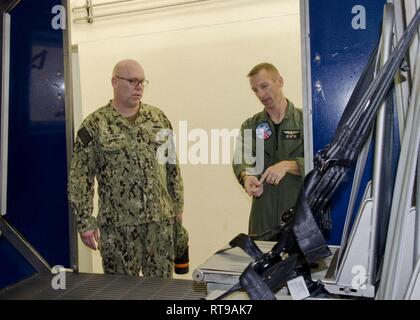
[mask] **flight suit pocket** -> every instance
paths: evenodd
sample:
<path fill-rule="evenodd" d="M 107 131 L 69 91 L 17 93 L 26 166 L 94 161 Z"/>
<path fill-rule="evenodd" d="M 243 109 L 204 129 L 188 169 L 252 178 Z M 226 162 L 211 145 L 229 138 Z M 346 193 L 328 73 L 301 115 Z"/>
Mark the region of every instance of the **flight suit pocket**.
<path fill-rule="evenodd" d="M 294 158 L 299 157 L 303 157 L 304 155 L 304 151 L 303 140 L 290 140 L 285 142 L 286 147 L 287 151 L 287 157 L 291 159 Z"/>
<path fill-rule="evenodd" d="M 302 157 L 304 156 L 303 145 L 298 145 L 300 146 L 297 146 L 289 152 L 288 157 L 292 159 L 298 157 Z"/>
<path fill-rule="evenodd" d="M 288 158 L 303 157 L 304 153 L 303 137 L 302 136 L 303 132 L 300 130 L 282 130 L 281 135 L 282 142 L 283 146 L 284 147 L 286 152 L 285 152 Z"/>

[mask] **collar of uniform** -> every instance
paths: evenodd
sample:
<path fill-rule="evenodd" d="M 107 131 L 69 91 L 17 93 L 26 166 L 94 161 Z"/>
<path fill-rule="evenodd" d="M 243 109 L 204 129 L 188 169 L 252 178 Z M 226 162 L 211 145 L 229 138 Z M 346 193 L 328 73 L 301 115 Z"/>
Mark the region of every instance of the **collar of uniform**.
<path fill-rule="evenodd" d="M 287 102 L 287 108 L 286 113 L 283 119 L 280 123 L 280 124 L 285 120 L 289 119 L 293 114 L 294 106 L 292 102 L 286 98 Z M 270 124 L 274 125 L 274 123 L 271 119 L 267 112 L 264 109 L 263 114 L 263 119 Z"/>
<path fill-rule="evenodd" d="M 126 121 L 122 115 L 116 110 L 115 109 L 112 104 L 112 100 L 110 100 L 107 106 L 107 111 L 106 113 L 112 123 L 119 124 L 126 126 L 128 125 L 128 121 Z"/>
<path fill-rule="evenodd" d="M 286 98 L 287 101 L 287 103 L 288 101 L 286 114 L 283 120 L 288 119 L 293 115 L 294 110 L 294 106 L 292 102 Z"/>
<path fill-rule="evenodd" d="M 146 104 L 142 103 L 140 104 L 139 115 L 137 119 L 136 119 L 134 123 L 140 123 L 140 124 L 152 119 L 152 113 L 151 108 Z"/>
<path fill-rule="evenodd" d="M 112 117 L 114 121 L 115 121 L 126 126 L 130 126 L 130 122 L 124 117 L 114 108 L 112 104 L 112 100 L 110 100 L 108 104 L 110 117 Z M 139 115 L 135 121 L 132 123 L 137 123 L 137 122 L 141 123 L 148 119 L 148 113 L 146 109 L 144 104 L 140 102 Z"/>

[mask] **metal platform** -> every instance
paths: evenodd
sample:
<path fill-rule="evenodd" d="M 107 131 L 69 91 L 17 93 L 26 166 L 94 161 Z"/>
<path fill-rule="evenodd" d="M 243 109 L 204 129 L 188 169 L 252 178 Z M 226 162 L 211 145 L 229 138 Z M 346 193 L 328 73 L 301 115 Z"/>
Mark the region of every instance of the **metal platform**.
<path fill-rule="evenodd" d="M 208 259 L 193 272 L 193 279 L 206 284 L 208 293 L 207 299 L 211 300 L 229 289 L 239 281 L 239 277 L 248 264 L 254 260 L 241 249 L 236 247 L 230 250 L 215 254 Z M 334 254 L 338 248 L 337 246 L 329 246 L 333 255 L 324 259 L 319 262 L 317 267 L 311 270 L 311 275 L 313 280 L 324 280 Z M 270 251 L 276 242 L 264 241 L 255 241 L 261 251 L 266 252 Z M 276 298 L 282 300 L 292 298 L 284 296 L 288 296 L 288 290 L 284 288 L 276 294 Z M 236 293 L 229 299 L 242 300 L 247 297 L 245 293 Z"/>
<path fill-rule="evenodd" d="M 243 250 L 238 247 L 236 247 L 226 251 L 215 254 L 209 258 L 194 271 L 192 276 L 195 281 L 199 281 L 205 283 L 209 292 L 216 290 L 227 290 L 239 281 L 239 277 L 248 264 L 254 260 L 246 254 Z M 276 242 L 263 241 L 256 241 L 256 243 L 263 252 L 269 252 L 275 243 Z M 224 247 L 228 248 L 229 246 Z"/>
<path fill-rule="evenodd" d="M 53 289 L 52 282 L 55 274 L 37 274 L 16 284 L 0 290 L 0 300 L 197 300 L 204 299 L 207 294 L 205 285 L 191 280 L 150 278 L 114 275 L 79 273 L 65 272 L 65 289 Z"/>

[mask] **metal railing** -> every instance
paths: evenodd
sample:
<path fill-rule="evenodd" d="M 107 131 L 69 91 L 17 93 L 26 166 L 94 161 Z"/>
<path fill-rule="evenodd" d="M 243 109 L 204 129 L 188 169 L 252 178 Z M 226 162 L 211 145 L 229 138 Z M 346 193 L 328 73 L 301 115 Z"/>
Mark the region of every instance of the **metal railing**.
<path fill-rule="evenodd" d="M 169 8 L 206 2 L 212 0 L 196 0 L 184 1 L 153 6 L 143 7 L 138 9 L 130 10 L 119 11 L 110 13 L 99 14 L 95 15 L 93 13 L 93 8 L 98 7 L 102 7 L 124 3 L 131 2 L 135 2 L 138 0 L 127 0 L 111 1 L 103 3 L 93 4 L 91 0 L 86 0 L 86 5 L 82 6 L 74 7 L 71 11 L 76 12 L 82 10 L 86 11 L 86 17 L 77 18 L 73 19 L 74 22 L 85 21 L 93 23 L 94 19 L 117 16 L 126 14 L 130 14 L 150 11 L 153 10 Z"/>

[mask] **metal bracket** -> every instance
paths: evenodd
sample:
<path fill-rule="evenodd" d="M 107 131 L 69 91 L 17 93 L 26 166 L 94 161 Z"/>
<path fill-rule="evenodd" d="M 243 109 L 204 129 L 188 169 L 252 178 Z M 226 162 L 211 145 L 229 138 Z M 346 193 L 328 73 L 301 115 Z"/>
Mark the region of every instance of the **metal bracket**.
<path fill-rule="evenodd" d="M 1 216 L 0 217 L 0 231 L 2 231 L 5 237 L 19 252 L 32 266 L 37 272 L 42 273 L 51 273 L 51 268 L 48 263 L 30 244 L 22 235 Z"/>
<path fill-rule="evenodd" d="M 94 19 L 93 21 L 93 13 L 92 0 L 86 0 L 86 6 L 87 16 L 87 20 L 89 23 L 93 23 Z"/>
<path fill-rule="evenodd" d="M 373 285 L 374 280 L 372 276 L 368 271 L 373 261 L 373 257 L 369 257 L 369 251 L 373 241 L 371 236 L 374 231 L 374 227 L 372 224 L 372 209 L 373 201 L 371 197 L 371 184 L 370 182 L 365 191 L 363 203 L 356 218 L 349 238 L 347 247 L 339 249 L 345 251 L 341 253 L 337 252 L 334 254 L 342 256 L 339 262 L 338 256 L 334 258 L 327 273 L 326 278 L 322 280 L 326 288 L 330 293 L 353 296 L 368 297 L 373 298 L 375 293 L 375 289 Z M 354 271 L 361 272 L 365 271 L 364 278 L 362 273 L 358 281 L 352 281 L 355 277 Z M 354 267 L 359 267 L 355 271 Z"/>

